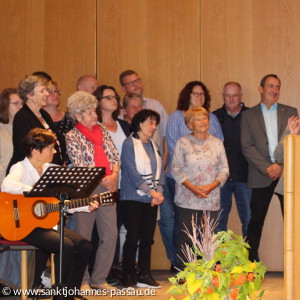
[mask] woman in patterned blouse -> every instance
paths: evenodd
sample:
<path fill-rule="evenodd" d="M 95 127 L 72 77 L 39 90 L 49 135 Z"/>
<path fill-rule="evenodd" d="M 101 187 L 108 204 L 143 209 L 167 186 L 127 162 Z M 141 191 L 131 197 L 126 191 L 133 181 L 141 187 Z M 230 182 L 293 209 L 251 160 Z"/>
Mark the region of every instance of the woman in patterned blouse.
<path fill-rule="evenodd" d="M 79 91 L 70 96 L 67 104 L 70 115 L 76 122 L 75 127 L 66 134 L 66 142 L 68 155 L 73 165 L 77 167 L 106 167 L 106 175 L 99 183 L 98 187 L 93 191 L 94 195 L 105 191 L 116 191 L 118 186 L 119 166 L 119 154 L 109 134 L 103 126 L 97 122 L 98 118 L 96 111 L 98 104 L 97 99 L 90 93 Z M 106 281 L 107 276 L 111 267 L 115 250 L 117 235 L 116 205 L 109 206 L 100 206 L 98 210 L 89 214 L 79 212 L 74 214 L 74 220 L 75 230 L 90 241 L 94 224 L 96 224 L 99 238 L 99 245 L 97 249 L 94 267 L 91 277 L 87 269 L 83 278 L 81 289 L 89 289 L 90 287 L 109 290 L 114 289 Z"/>
<path fill-rule="evenodd" d="M 224 184 L 228 176 L 229 172 L 226 155 L 222 141 L 208 133 L 210 116 L 207 110 L 202 107 L 195 107 L 188 110 L 185 116 L 185 123 L 192 132 L 191 134 L 181 137 L 176 144 L 174 152 L 171 171 L 176 183 L 176 189 L 174 202 L 177 207 L 178 219 L 177 218 L 179 228 L 177 240 L 177 251 L 176 266 L 180 269 L 184 269 L 184 261 L 186 261 L 181 248 L 186 244 L 192 244 L 186 233 L 181 230 L 187 230 L 192 233 L 192 226 L 191 221 L 193 215 L 199 226 L 203 211 L 208 211 L 211 218 L 216 219 L 218 211 L 220 207 L 220 186 Z"/>

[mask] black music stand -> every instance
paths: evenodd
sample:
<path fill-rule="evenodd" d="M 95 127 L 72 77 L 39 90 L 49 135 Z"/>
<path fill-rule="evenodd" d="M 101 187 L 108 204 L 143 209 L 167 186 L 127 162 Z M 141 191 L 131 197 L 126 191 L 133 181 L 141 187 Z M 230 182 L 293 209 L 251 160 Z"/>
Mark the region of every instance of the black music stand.
<path fill-rule="evenodd" d="M 48 168 L 31 190 L 24 196 L 29 197 L 55 197 L 59 200 L 60 214 L 60 233 L 59 274 L 59 281 L 58 286 L 63 288 L 62 277 L 62 261 L 63 255 L 64 219 L 64 215 L 68 208 L 64 204 L 65 200 L 73 198 L 82 198 L 90 195 L 99 183 L 100 179 L 105 175 L 105 167 L 99 167 L 90 168 L 86 167 L 76 167 L 68 168 L 57 166 L 53 166 Z"/>

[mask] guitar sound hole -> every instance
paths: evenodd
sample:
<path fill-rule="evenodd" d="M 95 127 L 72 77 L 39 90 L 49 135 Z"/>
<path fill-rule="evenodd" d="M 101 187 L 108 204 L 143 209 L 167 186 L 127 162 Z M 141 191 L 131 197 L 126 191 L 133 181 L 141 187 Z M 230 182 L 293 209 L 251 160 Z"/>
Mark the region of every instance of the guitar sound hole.
<path fill-rule="evenodd" d="M 46 211 L 45 204 L 42 202 L 36 202 L 34 206 L 34 207 L 33 211 L 36 217 L 38 218 L 42 218 L 46 217 L 47 213 Z"/>

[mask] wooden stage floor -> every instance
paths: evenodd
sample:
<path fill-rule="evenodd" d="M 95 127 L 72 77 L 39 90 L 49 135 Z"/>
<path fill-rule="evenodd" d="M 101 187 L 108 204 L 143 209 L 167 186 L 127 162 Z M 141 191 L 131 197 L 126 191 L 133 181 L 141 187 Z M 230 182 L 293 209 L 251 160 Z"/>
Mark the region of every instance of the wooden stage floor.
<path fill-rule="evenodd" d="M 118 295 L 113 296 L 109 294 L 106 295 L 90 296 L 87 297 L 88 300 L 104 300 L 108 299 L 123 300 L 139 300 L 143 299 L 154 300 L 167 300 L 172 296 L 166 293 L 170 285 L 168 278 L 173 276 L 172 272 L 162 270 L 152 271 L 153 277 L 162 285 L 162 289 L 152 290 L 152 295 L 144 295 L 148 292 L 144 289 L 138 289 L 130 294 L 126 296 Z M 266 289 L 263 299 L 266 300 L 283 300 L 284 296 L 283 285 L 284 285 L 283 278 L 283 272 L 267 272 L 263 284 L 263 288 Z M 22 299 L 19 297 L 6 297 L 1 299 L 17 300 Z M 134 292 L 137 295 L 133 295 Z M 176 299 L 180 299 L 178 296 Z"/>
<path fill-rule="evenodd" d="M 136 296 L 132 295 L 122 296 L 121 295 L 117 296 L 117 295 L 112 298 L 109 296 L 92 296 L 86 297 L 90 300 L 110 299 L 123 300 L 134 300 L 147 299 L 149 300 L 154 299 L 165 300 L 170 299 L 171 295 L 165 293 L 171 285 L 168 280 L 168 278 L 174 275 L 168 271 L 152 271 L 153 277 L 162 285 L 162 289 L 154 290 L 155 295 L 143 296 L 141 294 Z M 266 288 L 265 293 L 263 299 L 266 300 L 284 300 L 283 281 L 283 272 L 267 272 L 263 284 L 263 288 Z M 142 293 L 144 289 L 139 289 L 139 292 Z M 179 300 L 180 298 L 175 297 Z"/>

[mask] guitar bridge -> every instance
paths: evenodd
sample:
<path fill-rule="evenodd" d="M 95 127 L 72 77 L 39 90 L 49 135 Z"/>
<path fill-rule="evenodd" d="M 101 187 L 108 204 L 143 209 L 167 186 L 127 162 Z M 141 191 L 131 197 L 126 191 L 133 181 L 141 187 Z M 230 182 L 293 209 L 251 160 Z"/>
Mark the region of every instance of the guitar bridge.
<path fill-rule="evenodd" d="M 16 228 L 20 228 L 20 219 L 18 205 L 17 200 L 13 200 L 13 208 L 14 214 L 15 226 Z"/>

